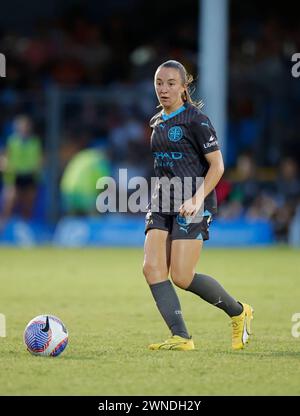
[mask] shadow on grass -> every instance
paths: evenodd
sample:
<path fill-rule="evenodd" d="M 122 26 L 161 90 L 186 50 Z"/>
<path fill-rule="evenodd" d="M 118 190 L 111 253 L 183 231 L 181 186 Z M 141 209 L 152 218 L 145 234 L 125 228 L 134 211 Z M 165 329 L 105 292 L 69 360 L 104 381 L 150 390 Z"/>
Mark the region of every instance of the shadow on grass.
<path fill-rule="evenodd" d="M 248 351 L 246 352 L 242 350 L 240 351 L 231 351 L 225 352 L 225 354 L 240 357 L 246 355 L 246 356 L 267 357 L 271 357 L 269 358 L 276 357 L 280 357 L 285 358 L 290 357 L 299 358 L 300 356 L 300 350 L 299 352 L 293 351 L 295 352 L 289 351 L 278 351 L 258 352 L 254 352 Z"/>
<path fill-rule="evenodd" d="M 89 360 L 93 360 L 105 357 L 109 354 L 111 354 L 111 351 L 96 352 L 80 353 L 62 354 L 58 356 L 54 357 L 50 356 L 35 355 L 28 353 L 13 351 L 3 352 L 0 355 L 0 360 L 14 359 L 19 358 L 27 360 L 37 360 L 35 361 L 44 360 L 48 360 L 52 361 L 63 360 L 61 361 L 69 360 L 82 361 Z"/>
<path fill-rule="evenodd" d="M 186 352 L 178 351 L 151 351 L 146 348 L 144 349 L 135 349 L 123 351 L 111 348 L 111 349 L 96 351 L 90 351 L 74 353 L 68 352 L 57 357 L 45 356 L 35 356 L 25 352 L 13 351 L 2 352 L 0 355 L 0 359 L 9 359 L 19 357 L 37 360 L 43 359 L 69 361 L 67 360 L 80 361 L 89 361 L 106 358 L 115 361 L 117 357 L 119 361 L 121 355 L 126 355 L 127 359 L 131 360 L 131 358 L 137 359 L 137 357 L 142 358 L 148 358 L 151 356 L 156 359 L 157 358 L 168 355 L 173 356 L 183 354 L 185 359 L 189 356 L 208 356 L 212 358 L 215 356 L 232 357 L 240 359 L 244 356 L 250 357 L 271 358 L 300 358 L 300 351 L 260 351 L 243 350 L 237 351 L 217 349 L 207 349 L 196 348 L 195 350 Z"/>

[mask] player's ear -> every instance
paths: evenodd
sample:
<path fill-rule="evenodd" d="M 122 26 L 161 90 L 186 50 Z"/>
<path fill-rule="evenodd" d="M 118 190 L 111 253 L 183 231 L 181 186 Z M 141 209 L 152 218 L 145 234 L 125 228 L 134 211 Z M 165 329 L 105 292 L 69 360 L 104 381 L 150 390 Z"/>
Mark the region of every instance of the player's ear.
<path fill-rule="evenodd" d="M 183 102 L 187 101 L 187 94 L 186 89 L 185 89 L 182 94 L 181 96 L 183 101 L 185 101 Z"/>

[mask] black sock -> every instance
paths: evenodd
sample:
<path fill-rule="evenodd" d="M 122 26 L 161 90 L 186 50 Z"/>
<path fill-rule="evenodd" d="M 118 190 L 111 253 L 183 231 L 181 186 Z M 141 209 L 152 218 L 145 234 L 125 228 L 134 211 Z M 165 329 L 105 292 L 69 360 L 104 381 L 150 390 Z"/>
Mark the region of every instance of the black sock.
<path fill-rule="evenodd" d="M 158 308 L 162 316 L 170 330 L 173 335 L 178 335 L 185 338 L 190 338 L 182 316 L 181 308 L 179 300 L 175 290 L 169 279 L 165 281 L 161 282 L 150 285 L 151 292 L 156 302 Z"/>
<path fill-rule="evenodd" d="M 192 292 L 196 294 L 209 303 L 225 311 L 230 317 L 240 315 L 243 310 L 243 306 L 228 294 L 220 284 L 214 279 L 212 277 L 201 274 L 195 274 L 193 279 L 190 285 L 186 290 Z"/>

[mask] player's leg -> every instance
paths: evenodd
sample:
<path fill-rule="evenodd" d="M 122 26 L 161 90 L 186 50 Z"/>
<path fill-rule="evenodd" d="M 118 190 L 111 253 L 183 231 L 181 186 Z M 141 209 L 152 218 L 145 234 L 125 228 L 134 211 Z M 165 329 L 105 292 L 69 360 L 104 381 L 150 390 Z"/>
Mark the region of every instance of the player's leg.
<path fill-rule="evenodd" d="M 246 343 L 251 333 L 250 323 L 253 318 L 253 310 L 249 305 L 240 303 L 235 300 L 214 278 L 200 273 L 195 273 L 195 269 L 202 247 L 202 242 L 195 240 L 176 240 L 172 242 L 171 255 L 171 276 L 175 285 L 193 293 L 197 295 L 209 303 L 223 310 L 232 319 L 232 347 L 237 350 L 243 348 Z"/>
<path fill-rule="evenodd" d="M 14 211 L 15 205 L 16 205 L 17 195 L 15 186 L 11 185 L 10 186 L 6 185 L 3 190 L 3 208 L 0 217 L 0 231 L 6 224 L 8 220 L 12 215 Z"/>
<path fill-rule="evenodd" d="M 172 240 L 171 253 L 171 276 L 175 285 L 196 294 L 209 303 L 225 311 L 230 317 L 238 315 L 242 312 L 243 308 L 241 304 L 228 294 L 222 286 L 213 278 L 204 274 L 196 273 L 196 266 L 199 259 L 203 244 L 203 241 L 188 239 L 181 240 Z"/>
<path fill-rule="evenodd" d="M 151 285 L 163 282 L 168 280 L 170 261 L 170 240 L 168 231 L 157 229 L 152 229 L 147 232 L 145 240 L 144 249 L 144 254 L 143 273 L 145 277 L 148 284 Z"/>
<path fill-rule="evenodd" d="M 174 220 L 173 228 L 171 238 L 172 238 L 171 249 L 171 264 L 170 262 L 171 276 L 174 284 L 197 295 L 209 303 L 221 309 L 231 317 L 233 329 L 232 336 L 232 345 L 234 349 L 241 349 L 247 340 L 250 333 L 250 324 L 252 317 L 252 309 L 249 305 L 238 302 L 213 278 L 204 274 L 196 273 L 195 269 L 200 256 L 204 240 L 208 240 L 208 229 L 210 221 L 206 216 L 201 223 L 195 223 L 187 224 L 183 227 L 181 222 L 178 227 L 178 221 Z"/>
<path fill-rule="evenodd" d="M 180 303 L 176 292 L 172 283 L 168 278 L 170 261 L 170 240 L 166 223 L 165 226 L 166 230 L 153 228 L 156 222 L 161 219 L 157 216 L 151 219 L 151 226 L 146 227 L 146 236 L 144 250 L 144 263 L 143 272 L 159 311 L 171 331 L 172 337 L 164 342 L 150 345 L 149 349 L 193 349 L 194 347 L 190 339 L 182 314 Z M 157 225 L 164 228 L 162 223 Z"/>
<path fill-rule="evenodd" d="M 189 336 L 183 319 L 179 300 L 175 290 L 171 282 L 168 278 L 169 270 L 169 263 L 170 243 L 168 233 L 167 231 L 152 229 L 147 232 L 145 243 L 145 250 L 143 272 L 157 306 L 162 316 L 173 335 L 178 335 L 182 337 L 188 338 Z"/>
<path fill-rule="evenodd" d="M 29 219 L 31 218 L 33 214 L 34 204 L 36 199 L 37 191 L 37 190 L 34 184 L 32 184 L 32 185 L 21 188 L 19 192 L 20 193 L 21 209 L 21 214 L 24 219 Z"/>

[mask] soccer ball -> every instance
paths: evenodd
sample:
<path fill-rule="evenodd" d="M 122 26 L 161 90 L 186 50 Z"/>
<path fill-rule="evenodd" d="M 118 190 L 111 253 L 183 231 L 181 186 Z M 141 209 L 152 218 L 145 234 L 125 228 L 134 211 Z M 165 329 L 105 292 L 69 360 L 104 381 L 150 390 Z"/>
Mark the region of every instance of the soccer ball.
<path fill-rule="evenodd" d="M 47 356 L 59 356 L 64 350 L 68 343 L 68 333 L 66 327 L 60 319 L 52 315 L 41 315 L 32 319 L 25 328 L 24 335 L 24 341 L 28 351 L 34 355 Z"/>

